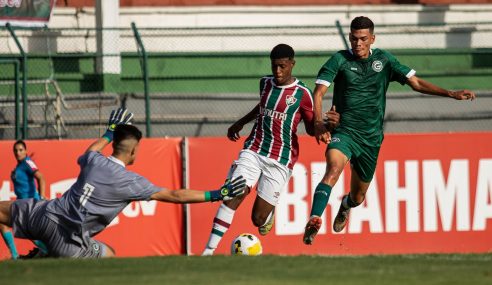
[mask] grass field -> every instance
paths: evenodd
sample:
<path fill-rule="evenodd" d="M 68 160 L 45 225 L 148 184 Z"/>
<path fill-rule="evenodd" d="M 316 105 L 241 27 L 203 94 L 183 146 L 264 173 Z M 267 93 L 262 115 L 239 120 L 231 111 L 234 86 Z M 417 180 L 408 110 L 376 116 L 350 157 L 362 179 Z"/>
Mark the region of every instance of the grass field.
<path fill-rule="evenodd" d="M 243 284 L 247 285 L 258 284 L 320 284 L 341 285 L 362 284 L 369 285 L 444 284 L 448 285 L 455 284 L 492 284 L 492 254 L 481 254 L 479 255 L 420 255 L 345 257 L 301 256 L 294 257 L 286 256 L 239 257 L 225 256 L 201 257 L 174 256 L 141 258 L 121 258 L 96 260 L 43 259 L 22 261 L 8 261 L 0 262 L 0 284 L 10 285 L 49 284 L 61 285 L 74 284 L 117 284 L 121 285 L 154 284 Z"/>

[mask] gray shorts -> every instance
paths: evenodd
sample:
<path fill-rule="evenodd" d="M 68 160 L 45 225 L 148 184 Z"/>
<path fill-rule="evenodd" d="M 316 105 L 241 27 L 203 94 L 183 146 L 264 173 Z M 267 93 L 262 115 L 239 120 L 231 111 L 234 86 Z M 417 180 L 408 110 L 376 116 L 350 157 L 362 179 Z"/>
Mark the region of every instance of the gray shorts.
<path fill-rule="evenodd" d="M 82 243 L 74 239 L 74 233 L 61 225 L 48 218 L 45 214 L 46 206 L 49 201 L 37 201 L 33 199 L 20 199 L 11 204 L 11 216 L 12 226 L 15 237 L 33 240 L 40 240 L 47 246 L 50 257 L 94 258 L 105 257 L 107 246 L 103 243 L 90 238 L 86 237 Z M 77 238 L 81 240 L 81 237 Z"/>

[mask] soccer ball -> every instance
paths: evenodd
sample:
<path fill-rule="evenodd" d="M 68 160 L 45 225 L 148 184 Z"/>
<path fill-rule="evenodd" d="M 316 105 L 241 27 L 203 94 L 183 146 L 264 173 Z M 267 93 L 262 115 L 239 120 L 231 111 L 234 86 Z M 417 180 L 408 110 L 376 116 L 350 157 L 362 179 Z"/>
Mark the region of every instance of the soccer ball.
<path fill-rule="evenodd" d="M 262 246 L 260 240 L 255 235 L 248 233 L 242 233 L 233 240 L 231 247 L 231 255 L 239 255 L 256 256 L 262 254 Z"/>

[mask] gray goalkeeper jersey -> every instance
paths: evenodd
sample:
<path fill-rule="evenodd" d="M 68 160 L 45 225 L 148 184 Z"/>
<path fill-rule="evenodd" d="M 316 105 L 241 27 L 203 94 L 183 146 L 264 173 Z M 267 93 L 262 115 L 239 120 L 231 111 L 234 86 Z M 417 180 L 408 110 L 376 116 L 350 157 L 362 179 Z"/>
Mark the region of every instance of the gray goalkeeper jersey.
<path fill-rule="evenodd" d="M 112 157 L 106 157 L 97 152 L 88 152 L 77 159 L 81 169 L 76 182 L 71 187 L 62 197 L 49 201 L 46 210 L 46 216 L 70 232 L 72 240 L 81 244 L 86 244 L 89 238 L 100 232 L 132 201 L 149 200 L 152 194 L 161 190 L 143 177 L 133 172 L 126 170 L 122 162 Z"/>

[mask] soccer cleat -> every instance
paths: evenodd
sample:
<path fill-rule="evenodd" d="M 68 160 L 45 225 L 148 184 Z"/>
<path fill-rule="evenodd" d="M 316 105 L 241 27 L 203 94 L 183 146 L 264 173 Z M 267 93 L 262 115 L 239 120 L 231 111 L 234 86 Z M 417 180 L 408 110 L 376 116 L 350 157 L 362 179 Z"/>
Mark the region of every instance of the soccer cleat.
<path fill-rule="evenodd" d="M 36 247 L 31 250 L 25 255 L 19 255 L 19 259 L 34 259 L 47 257 L 47 254 L 43 253 L 38 247 Z"/>
<path fill-rule="evenodd" d="M 345 227 L 349 218 L 350 208 L 346 209 L 341 202 L 339 210 L 334 220 L 333 225 L 333 230 L 336 232 L 341 232 Z M 343 197 L 342 200 L 343 201 L 347 195 Z"/>
<path fill-rule="evenodd" d="M 311 245 L 322 224 L 322 220 L 320 217 L 316 216 L 312 216 L 306 225 L 304 234 L 303 239 L 304 244 L 309 245 Z"/>
<path fill-rule="evenodd" d="M 264 236 L 268 234 L 271 230 L 273 228 L 274 220 L 275 220 L 274 209 L 271 214 L 271 216 L 269 220 L 263 225 L 259 227 L 258 226 L 258 230 L 260 234 L 260 235 Z"/>

